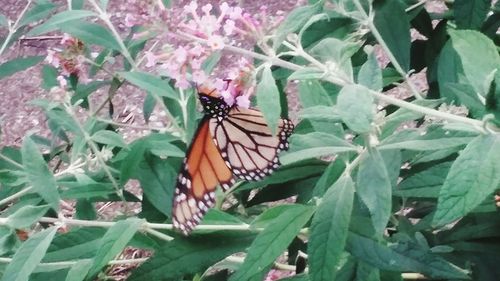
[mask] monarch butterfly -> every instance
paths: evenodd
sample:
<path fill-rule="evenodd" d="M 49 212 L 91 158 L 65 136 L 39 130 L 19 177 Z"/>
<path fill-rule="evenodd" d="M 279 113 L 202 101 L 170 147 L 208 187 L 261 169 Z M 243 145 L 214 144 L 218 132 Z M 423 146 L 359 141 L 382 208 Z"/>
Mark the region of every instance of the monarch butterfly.
<path fill-rule="evenodd" d="M 280 151 L 288 149 L 288 138 L 292 133 L 294 126 L 289 119 L 280 119 L 278 126 L 278 133 L 273 136 L 261 112 L 253 108 L 246 108 L 235 105 L 230 105 L 225 102 L 219 91 L 201 88 L 198 94 L 205 114 L 199 125 L 192 142 L 189 147 L 177 180 L 172 211 L 173 226 L 186 235 L 196 226 L 209 208 L 213 207 L 215 200 L 215 188 L 219 184 L 225 192 L 234 182 L 235 177 L 243 180 L 252 181 L 259 180 L 273 172 L 280 164 L 277 156 Z"/>

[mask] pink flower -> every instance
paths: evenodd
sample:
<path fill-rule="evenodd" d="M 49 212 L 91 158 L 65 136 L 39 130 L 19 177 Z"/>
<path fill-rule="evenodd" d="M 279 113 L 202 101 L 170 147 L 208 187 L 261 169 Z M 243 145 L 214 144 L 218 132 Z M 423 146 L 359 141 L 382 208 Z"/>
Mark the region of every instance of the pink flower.
<path fill-rule="evenodd" d="M 216 35 L 212 35 L 212 36 L 208 38 L 208 44 L 211 48 L 213 50 L 220 50 L 224 48 L 224 41 L 222 36 Z"/>
<path fill-rule="evenodd" d="M 183 77 L 178 77 L 177 79 L 176 77 L 175 87 L 182 89 L 186 89 L 190 87 L 190 84 L 188 80 Z"/>
<path fill-rule="evenodd" d="M 188 53 L 184 47 L 180 46 L 174 51 L 173 55 L 175 59 L 178 63 L 182 63 L 186 61 L 188 54 Z"/>
<path fill-rule="evenodd" d="M 202 7 L 202 11 L 207 15 L 210 14 L 210 10 L 211 11 L 213 7 L 210 3 L 208 4 L 207 4 Z"/>
<path fill-rule="evenodd" d="M 45 59 L 45 61 L 52 65 L 53 66 L 57 68 L 60 66 L 60 59 L 58 55 L 54 50 L 50 50 L 50 49 L 46 52 L 48 53 Z"/>
<path fill-rule="evenodd" d="M 192 81 L 196 83 L 197 84 L 203 84 L 207 79 L 208 78 L 206 74 L 201 70 L 196 70 L 198 71 L 194 71 L 192 75 Z"/>
<path fill-rule="evenodd" d="M 157 56 L 153 53 L 149 51 L 146 51 L 145 53 L 145 57 L 147 62 L 145 66 L 147 68 L 149 68 L 155 66 L 157 63 Z"/>
<path fill-rule="evenodd" d="M 235 99 L 232 93 L 228 90 L 223 90 L 225 91 L 221 91 L 221 96 L 223 97 L 224 101 L 228 106 L 232 106 L 234 104 L 235 100 Z"/>
<path fill-rule="evenodd" d="M 205 49 L 199 44 L 197 44 L 189 50 L 189 53 L 194 56 L 198 56 L 202 55 L 205 51 Z"/>
<path fill-rule="evenodd" d="M 198 7 L 197 3 L 196 1 L 192 1 L 189 5 L 184 6 L 184 11 L 192 13 L 196 13 L 196 11 Z"/>
<path fill-rule="evenodd" d="M 130 13 L 127 13 L 125 17 L 124 22 L 125 26 L 130 28 L 131 27 L 132 27 L 138 23 L 138 20 L 136 16 Z"/>
<path fill-rule="evenodd" d="M 230 11 L 229 15 L 231 19 L 236 20 L 240 18 L 241 18 L 243 10 L 239 7 L 235 7 Z"/>
<path fill-rule="evenodd" d="M 223 2 L 219 7 L 219 8 L 221 12 L 221 14 L 225 14 L 231 10 L 230 6 L 226 3 L 228 2 Z"/>
<path fill-rule="evenodd" d="M 203 60 L 201 59 L 193 59 L 190 64 L 192 69 L 195 70 L 200 70 L 202 65 Z"/>
<path fill-rule="evenodd" d="M 60 75 L 58 76 L 56 77 L 58 78 L 56 78 L 59 84 L 59 87 L 64 89 L 64 87 L 65 89 L 67 85 L 67 81 L 64 76 Z"/>
<path fill-rule="evenodd" d="M 249 96 L 250 95 L 246 94 L 244 95 L 243 95 L 236 97 L 236 104 L 240 107 L 244 108 L 248 108 L 250 107 L 250 103 Z"/>
<path fill-rule="evenodd" d="M 235 26 L 235 22 L 233 20 L 229 19 L 227 19 L 223 27 L 226 35 L 230 35 L 234 32 Z"/>

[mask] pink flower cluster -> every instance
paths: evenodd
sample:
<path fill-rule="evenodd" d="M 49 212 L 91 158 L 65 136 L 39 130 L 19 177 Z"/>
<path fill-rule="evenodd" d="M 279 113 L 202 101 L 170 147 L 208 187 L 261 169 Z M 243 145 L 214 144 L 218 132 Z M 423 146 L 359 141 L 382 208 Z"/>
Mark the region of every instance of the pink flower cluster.
<path fill-rule="evenodd" d="M 84 46 L 83 42 L 75 38 L 70 37 L 68 34 L 64 34 L 62 39 L 60 43 L 64 48 L 63 50 L 57 50 L 59 51 L 49 49 L 46 56 L 45 61 L 56 68 L 60 70 L 61 75 L 56 78 L 63 89 L 66 85 L 66 80 L 63 78 L 71 75 L 75 75 L 83 80 L 87 80 L 85 70 L 84 72 L 85 67 Z"/>

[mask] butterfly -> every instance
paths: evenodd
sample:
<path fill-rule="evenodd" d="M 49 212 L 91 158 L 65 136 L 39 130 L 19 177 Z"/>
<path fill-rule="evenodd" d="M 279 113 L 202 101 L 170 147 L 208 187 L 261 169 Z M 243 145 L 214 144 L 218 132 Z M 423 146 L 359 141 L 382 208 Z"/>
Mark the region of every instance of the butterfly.
<path fill-rule="evenodd" d="M 280 166 L 278 156 L 279 152 L 288 149 L 288 139 L 294 128 L 293 122 L 284 118 L 279 120 L 277 134 L 273 135 L 261 112 L 254 108 L 247 108 L 236 105 L 228 105 L 217 89 L 211 90 L 202 87 L 198 93 L 204 112 L 204 116 L 200 122 L 194 136 L 193 140 L 188 149 L 178 177 L 174 195 L 172 214 L 173 226 L 184 234 L 189 234 L 200 221 L 209 208 L 213 207 L 215 203 L 215 188 L 220 185 L 224 192 L 235 183 L 235 178 L 248 181 L 258 181 L 269 175 Z"/>

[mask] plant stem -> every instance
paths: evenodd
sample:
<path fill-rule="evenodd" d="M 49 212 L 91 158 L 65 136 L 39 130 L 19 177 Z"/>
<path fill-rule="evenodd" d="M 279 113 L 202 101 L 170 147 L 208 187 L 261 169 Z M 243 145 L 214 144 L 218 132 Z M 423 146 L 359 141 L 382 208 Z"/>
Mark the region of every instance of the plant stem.
<path fill-rule="evenodd" d="M 101 122 L 117 126 L 121 127 L 132 128 L 130 129 L 146 130 L 153 131 L 151 130 L 160 131 L 164 131 L 168 129 L 167 127 L 159 127 L 145 126 L 129 124 L 122 123 L 116 122 L 112 120 L 104 119 L 105 118 L 96 117 L 96 121 L 97 120 Z"/>
<path fill-rule="evenodd" d="M 409 78 L 409 74 L 404 71 L 392 52 L 391 51 L 379 32 L 377 28 L 373 22 L 373 17 L 365 12 L 359 0 L 354 0 L 354 3 L 358 9 L 358 10 L 364 18 L 370 30 L 377 41 L 381 46 L 398 73 L 403 77 L 416 99 L 423 99 L 420 93 L 417 89 L 413 82 Z"/>
<path fill-rule="evenodd" d="M 32 0 L 28 0 L 27 4 L 26 5 L 21 12 L 13 25 L 9 26 L 9 31 L 1 47 L 0 48 L 0 57 L 6 49 L 12 39 L 12 37 L 17 31 L 20 20 L 22 19 L 24 15 L 27 11 L 32 2 Z"/>
<path fill-rule="evenodd" d="M 23 196 L 33 191 L 34 188 L 31 186 L 29 186 L 16 193 L 1 200 L 0 201 L 0 206 L 2 206 Z"/>
<path fill-rule="evenodd" d="M 23 168 L 22 164 L 19 163 L 10 158 L 5 155 L 1 153 L 0 154 L 0 158 L 9 163 L 17 167 L 18 168 L 23 169 Z"/>
<path fill-rule="evenodd" d="M 136 69 L 137 65 L 136 64 L 120 36 L 113 24 L 110 20 L 109 15 L 104 11 L 101 8 L 95 1 L 96 0 L 89 0 L 89 1 L 93 7 L 98 13 L 101 20 L 105 23 L 112 33 L 115 38 L 115 39 L 119 45 L 122 54 L 132 67 L 132 69 Z"/>

